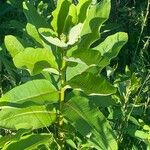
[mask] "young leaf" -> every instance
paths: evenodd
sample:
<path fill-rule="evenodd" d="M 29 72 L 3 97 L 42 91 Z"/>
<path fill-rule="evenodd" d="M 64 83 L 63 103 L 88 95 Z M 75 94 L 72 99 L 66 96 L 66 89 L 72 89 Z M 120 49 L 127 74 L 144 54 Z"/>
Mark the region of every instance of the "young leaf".
<path fill-rule="evenodd" d="M 89 137 L 89 140 L 94 143 L 93 144 L 94 147 L 98 147 L 98 149 L 109 150 L 117 150 L 117 144 L 115 136 L 112 131 L 111 127 L 108 122 L 104 116 L 99 110 L 97 107 L 90 105 L 90 101 L 88 101 L 88 99 L 84 97 L 77 96 L 72 98 L 68 101 L 68 102 L 64 104 L 63 111 L 65 118 L 69 119 L 75 128 L 85 137 Z"/>
<path fill-rule="evenodd" d="M 116 92 L 116 88 L 111 85 L 104 77 L 96 75 L 90 72 L 83 72 L 83 73 L 76 76 L 69 80 L 66 84 L 70 85 L 73 89 L 79 89 L 83 91 L 87 94 L 92 95 L 108 95 L 112 94 Z"/>
<path fill-rule="evenodd" d="M 15 37 L 11 35 L 7 35 L 5 38 L 4 43 L 5 41 L 5 45 L 11 56 L 14 57 L 19 53 L 23 51 L 24 51 L 24 47 L 21 42 L 20 39 Z"/>
<path fill-rule="evenodd" d="M 33 102 L 39 104 L 45 104 L 46 102 L 50 103 L 54 103 L 58 101 L 59 97 L 59 94 L 56 89 L 52 84 L 52 83 L 47 80 L 43 79 L 39 79 L 41 80 L 36 80 L 30 81 L 26 83 L 16 87 L 11 90 L 5 94 L 0 98 L 0 102 L 5 102 L 21 104 L 27 102 Z"/>
<path fill-rule="evenodd" d="M 64 33 L 67 35 L 70 29 L 76 24 L 77 24 L 78 19 L 77 16 L 77 10 L 75 5 L 73 4 L 71 4 L 69 8 L 68 16 L 66 18 L 64 27 L 63 32 Z"/>
<path fill-rule="evenodd" d="M 0 115 L 0 127 L 4 128 L 11 129 L 15 130 L 21 128 L 29 128 L 36 129 L 46 127 L 50 125 L 55 122 L 56 118 L 56 111 L 55 111 L 53 106 L 49 107 L 51 106 L 45 107 L 47 106 L 32 106 L 24 108 L 20 108 L 4 106 L 2 107 L 0 107 L 1 108 Z"/>
<path fill-rule="evenodd" d="M 26 28 L 27 33 L 36 41 L 38 45 L 42 46 L 43 44 L 43 43 L 38 32 L 38 31 L 35 26 L 29 23 L 27 23 Z"/>
<path fill-rule="evenodd" d="M 69 8 L 69 7 L 71 4 L 71 2 L 67 0 L 59 0 L 57 1 L 57 5 L 56 9 L 52 12 L 53 19 L 51 23 L 52 26 L 54 30 L 55 31 L 57 32 L 59 36 L 60 36 L 63 31 L 66 18 L 68 14 Z"/>
<path fill-rule="evenodd" d="M 83 25 L 84 24 L 80 23 L 71 28 L 70 32 L 69 33 L 68 39 L 69 39 L 67 43 L 67 45 L 72 45 L 76 43 L 80 37 L 80 36 L 82 29 Z"/>

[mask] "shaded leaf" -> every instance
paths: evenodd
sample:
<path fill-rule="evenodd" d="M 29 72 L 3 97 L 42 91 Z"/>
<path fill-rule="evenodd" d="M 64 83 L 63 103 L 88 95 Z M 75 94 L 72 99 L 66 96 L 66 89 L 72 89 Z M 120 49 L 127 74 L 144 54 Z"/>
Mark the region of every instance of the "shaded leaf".
<path fill-rule="evenodd" d="M 5 147 L 3 146 L 13 141 L 18 141 L 21 137 L 22 136 L 27 133 L 31 131 L 30 129 L 19 129 L 15 135 L 11 135 L 5 136 L 0 138 L 0 148 L 1 148 Z"/>
<path fill-rule="evenodd" d="M 78 20 L 78 24 L 79 22 L 83 23 L 87 16 L 88 11 L 88 7 L 89 7 L 92 1 L 93 0 L 86 0 L 82 1 L 84 0 L 79 0 L 79 3 L 77 5 L 77 10 Z"/>
<path fill-rule="evenodd" d="M 38 149 L 38 146 L 45 144 L 43 145 L 49 145 L 49 143 L 52 143 L 53 139 L 52 135 L 51 134 L 47 134 L 43 133 L 45 134 L 34 134 L 23 136 L 20 140 L 13 142 L 12 142 L 2 148 L 2 150 L 13 150 L 26 149 L 24 150 Z"/>
<path fill-rule="evenodd" d="M 68 86 L 69 84 L 73 89 L 77 89 L 82 90 L 87 94 L 92 95 L 108 95 L 112 94 L 116 92 L 116 88 L 111 85 L 104 77 L 100 76 L 97 75 L 97 76 L 90 72 L 83 72 L 83 73 L 74 77 L 67 82 Z"/>
<path fill-rule="evenodd" d="M 41 17 L 38 13 L 36 9 L 31 3 L 26 1 L 27 2 L 23 2 L 23 11 L 28 21 L 28 23 L 32 24 L 33 25 L 37 28 L 44 27 L 48 27 L 48 23 L 44 20 L 45 19 Z"/>

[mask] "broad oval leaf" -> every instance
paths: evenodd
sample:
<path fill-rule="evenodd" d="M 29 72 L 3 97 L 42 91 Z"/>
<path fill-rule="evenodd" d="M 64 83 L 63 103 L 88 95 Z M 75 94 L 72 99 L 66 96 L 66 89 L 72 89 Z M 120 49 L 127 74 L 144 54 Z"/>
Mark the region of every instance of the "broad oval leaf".
<path fill-rule="evenodd" d="M 56 112 L 53 106 L 49 107 L 51 106 L 32 106 L 24 108 L 10 107 L 6 106 L 2 106 L 1 108 L 0 106 L 1 111 L 0 112 L 0 127 L 5 128 L 11 129 L 15 130 L 23 127 L 28 129 L 29 128 L 36 129 L 46 127 L 50 125 L 56 121 Z"/>
<path fill-rule="evenodd" d="M 116 92 L 116 88 L 111 85 L 105 78 L 99 75 L 94 74 L 90 72 L 84 72 L 80 74 L 76 76 L 75 76 L 69 80 L 66 84 L 72 87 L 73 89 L 77 89 L 81 90 L 87 94 L 92 95 L 110 95 Z"/>
<path fill-rule="evenodd" d="M 81 134 L 85 137 L 89 137 L 89 140 L 93 143 L 92 146 L 93 146 L 97 149 L 108 150 L 117 150 L 118 148 L 116 138 L 111 127 L 109 123 L 104 116 L 97 107 L 98 106 L 91 105 L 89 100 L 87 98 L 79 96 L 78 96 L 71 98 L 68 102 L 64 104 L 63 111 L 65 118 L 69 119 L 73 125 L 77 130 Z"/>
<path fill-rule="evenodd" d="M 5 35 L 5 41 L 4 39 L 5 45 L 6 47 L 12 57 L 14 57 L 19 53 L 23 51 L 24 51 L 24 47 L 21 42 L 19 38 L 16 37 L 11 35 L 7 35 L 6 37 Z"/>
<path fill-rule="evenodd" d="M 30 47 L 28 48 L 27 48 L 22 52 L 21 52 L 14 57 L 13 59 L 14 63 L 17 68 L 21 68 L 25 67 L 30 70 L 30 73 L 33 74 L 37 74 L 41 72 L 44 68 L 55 68 L 57 71 L 57 67 L 58 67 L 56 62 L 55 57 L 52 52 L 52 51 L 45 48 L 35 48 L 35 49 Z"/>
<path fill-rule="evenodd" d="M 46 102 L 49 103 L 53 103 L 57 102 L 59 98 L 59 94 L 57 90 L 52 84 L 52 83 L 47 80 L 43 79 L 39 79 L 41 80 L 37 80 L 29 81 L 26 83 L 16 87 L 11 90 L 5 94 L 0 98 L 0 102 L 6 102 L 13 103 L 22 104 L 26 102 L 33 102 L 37 104 L 45 104 Z"/>

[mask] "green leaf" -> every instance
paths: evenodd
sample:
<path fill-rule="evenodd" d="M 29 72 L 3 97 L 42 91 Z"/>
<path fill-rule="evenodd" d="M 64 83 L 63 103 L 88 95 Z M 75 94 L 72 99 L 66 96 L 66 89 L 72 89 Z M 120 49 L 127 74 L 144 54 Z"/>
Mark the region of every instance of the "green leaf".
<path fill-rule="evenodd" d="M 92 95 L 108 95 L 112 94 L 116 92 L 116 88 L 111 85 L 104 77 L 97 75 L 94 74 L 90 72 L 89 72 L 86 71 L 81 74 L 76 76 L 69 80 L 66 84 L 67 84 L 73 88 L 74 89 L 78 89 L 83 91 L 87 94 Z"/>
<path fill-rule="evenodd" d="M 46 102 L 50 103 L 54 103 L 58 101 L 59 97 L 59 94 L 56 89 L 52 84 L 52 83 L 47 80 L 43 79 L 39 79 L 41 80 L 37 80 L 29 81 L 26 83 L 16 87 L 11 90 L 5 94 L 0 98 L 0 102 L 5 102 L 21 104 L 27 102 L 33 102 L 37 104 L 45 104 Z"/>
<path fill-rule="evenodd" d="M 26 28 L 27 33 L 37 42 L 40 46 L 44 44 L 43 43 L 38 32 L 38 31 L 35 26 L 29 23 L 27 23 Z"/>
<path fill-rule="evenodd" d="M 56 38 L 56 34 L 52 31 L 49 29 L 40 28 L 39 31 L 43 38 L 48 42 L 54 45 L 62 48 L 66 48 L 70 45 L 73 45 L 79 40 L 81 32 L 83 26 L 82 23 L 80 23 L 76 25 L 71 28 L 69 32 L 68 38 L 68 42 L 65 43 L 65 42 L 57 37 Z M 64 37 L 65 38 L 66 38 L 65 34 Z"/>
<path fill-rule="evenodd" d="M 80 74 L 86 70 L 87 70 L 88 66 L 83 62 L 77 59 L 71 58 L 68 59 L 64 58 L 64 59 L 69 62 L 67 62 L 68 66 L 66 70 L 66 80 L 68 81 L 75 76 L 79 74 Z"/>
<path fill-rule="evenodd" d="M 77 130 L 81 134 L 92 142 L 94 147 L 98 149 L 109 150 L 117 150 L 117 144 L 116 140 L 110 125 L 109 124 L 109 123 L 104 116 L 99 110 L 96 106 L 91 105 L 87 98 L 78 96 L 77 96 L 67 101 L 69 102 L 65 103 L 63 108 L 64 110 L 64 114 L 65 118 L 69 119 L 73 125 Z"/>
<path fill-rule="evenodd" d="M 30 70 L 30 73 L 34 75 L 34 74 L 38 74 L 39 73 L 45 68 L 55 68 L 57 71 L 57 64 L 54 56 L 51 50 L 49 50 L 45 48 L 35 48 L 35 49 L 30 47 L 28 48 L 27 48 L 22 52 L 21 52 L 14 57 L 13 59 L 14 63 L 17 68 L 21 68 L 25 67 Z"/>
<path fill-rule="evenodd" d="M 51 134 L 47 134 L 43 133 L 45 134 L 34 134 L 23 136 L 20 140 L 13 142 L 10 143 L 3 147 L 2 150 L 21 150 L 19 149 L 29 150 L 38 149 L 39 146 L 44 144 L 45 145 L 49 145 L 49 143 L 52 143 L 53 139 L 52 135 Z"/>
<path fill-rule="evenodd" d="M 62 31 L 63 32 L 65 21 L 67 17 L 69 9 L 69 7 L 71 4 L 71 2 L 67 0 L 59 0 L 57 1 L 57 5 L 56 9 L 52 12 L 53 19 L 51 23 L 52 28 L 53 26 L 54 31 L 55 31 L 59 34 L 57 35 L 61 35 Z"/>
<path fill-rule="evenodd" d="M 83 25 L 84 24 L 80 23 L 71 28 L 70 32 L 69 33 L 68 39 L 69 39 L 67 43 L 68 45 L 72 45 L 76 43 L 80 37 L 80 36 L 82 29 Z"/>
<path fill-rule="evenodd" d="M 102 56 L 102 58 L 99 64 L 99 66 L 101 66 L 103 68 L 109 64 L 111 59 L 115 58 L 118 54 L 121 48 L 125 45 L 128 40 L 128 35 L 126 33 L 122 32 L 119 32 L 115 34 L 107 37 L 103 42 L 96 47 L 94 49 L 100 52 Z"/>
<path fill-rule="evenodd" d="M 0 107 L 1 108 L 0 115 L 0 127 L 5 128 L 11 129 L 15 130 L 23 127 L 28 129 L 29 128 L 36 129 L 46 127 L 50 125 L 55 122 L 56 118 L 56 111 L 55 111 L 53 106 L 52 105 L 50 106 L 32 106 L 24 108 L 20 108 L 4 106 Z"/>
<path fill-rule="evenodd" d="M 72 57 L 78 58 L 82 60 L 84 62 L 89 66 L 91 65 L 95 65 L 100 66 L 100 63 L 102 58 L 101 53 L 97 50 L 89 49 L 87 50 L 85 49 L 81 50 L 77 50 L 72 53 Z"/>
<path fill-rule="evenodd" d="M 113 105 L 117 105 L 117 102 L 116 104 L 115 100 L 112 99 L 111 96 L 90 96 L 89 98 L 91 102 L 92 102 L 98 107 L 108 107 Z"/>
<path fill-rule="evenodd" d="M 88 11 L 88 14 L 85 21 L 84 22 L 83 30 L 82 31 L 81 36 L 82 36 L 81 40 L 79 44 L 79 49 L 84 49 L 89 48 L 91 44 L 99 38 L 99 36 L 100 28 L 105 21 L 109 18 L 110 9 L 111 5 L 110 0 L 104 0 L 100 1 L 97 5 L 97 2 L 96 4 L 91 6 Z"/>
<path fill-rule="evenodd" d="M 5 145 L 13 141 L 18 141 L 21 137 L 22 136 L 27 133 L 31 131 L 30 129 L 19 129 L 15 135 L 10 135 L 6 136 L 5 134 L 5 136 L 0 138 L 0 148 L 4 148 L 4 144 Z"/>
<path fill-rule="evenodd" d="M 75 5 L 73 4 L 71 4 L 69 8 L 68 16 L 66 18 L 64 27 L 63 32 L 67 35 L 70 29 L 76 24 L 78 20 L 77 15 L 77 10 Z"/>
<path fill-rule="evenodd" d="M 54 45 L 62 48 L 66 48 L 68 45 L 63 41 L 62 41 L 58 38 L 56 33 L 49 29 L 44 28 L 40 28 L 39 31 L 39 32 L 46 41 Z"/>
<path fill-rule="evenodd" d="M 44 20 L 45 19 L 41 17 L 38 13 L 36 9 L 31 3 L 26 1 L 27 2 L 23 2 L 23 11 L 28 21 L 28 23 L 32 24 L 33 25 L 37 28 L 44 27 L 48 27 L 49 26 L 48 23 Z"/>
<path fill-rule="evenodd" d="M 5 41 L 4 39 L 5 45 L 6 47 L 12 57 L 14 57 L 19 53 L 23 51 L 24 51 L 24 46 L 22 44 L 20 39 L 16 37 L 11 35 L 7 35 L 6 37 L 5 35 Z"/>
<path fill-rule="evenodd" d="M 80 22 L 83 23 L 87 16 L 88 8 L 90 5 L 92 1 L 93 0 L 86 0 L 82 1 L 84 0 L 79 0 L 79 3 L 77 5 L 77 9 L 78 23 Z"/>

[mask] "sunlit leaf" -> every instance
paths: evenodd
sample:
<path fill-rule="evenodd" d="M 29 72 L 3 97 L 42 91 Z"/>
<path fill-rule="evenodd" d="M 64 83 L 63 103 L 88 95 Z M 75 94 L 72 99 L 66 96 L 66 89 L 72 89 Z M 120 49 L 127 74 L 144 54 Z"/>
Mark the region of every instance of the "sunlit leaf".
<path fill-rule="evenodd" d="M 2 107 L 0 107 L 1 108 L 0 115 L 0 127 L 5 128 L 11 129 L 15 129 L 15 130 L 19 128 L 30 128 L 34 129 L 41 128 L 51 125 L 56 119 L 56 111 L 55 111 L 53 106 L 45 107 L 47 106 L 32 106 L 24 108 L 20 108 L 4 106 Z"/>
<path fill-rule="evenodd" d="M 88 99 L 84 97 L 76 96 L 68 101 L 64 106 L 64 116 L 71 121 L 71 122 L 75 127 L 83 136 L 88 138 L 93 144 L 94 147 L 99 149 L 108 150 L 117 150 L 117 144 L 115 136 L 112 131 L 111 127 L 108 122 L 104 116 L 99 110 L 97 107 L 90 105 L 90 101 L 88 101 Z"/>
<path fill-rule="evenodd" d="M 11 90 L 5 94 L 0 98 L 0 102 L 5 102 L 21 104 L 27 102 L 33 102 L 39 104 L 45 104 L 46 102 L 51 103 L 57 102 L 59 98 L 59 94 L 56 89 L 52 84 L 50 81 L 43 79 L 39 79 L 41 80 L 37 80 L 29 81 L 26 83 L 16 87 Z"/>

